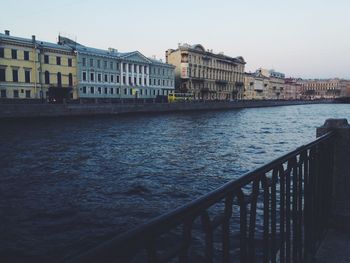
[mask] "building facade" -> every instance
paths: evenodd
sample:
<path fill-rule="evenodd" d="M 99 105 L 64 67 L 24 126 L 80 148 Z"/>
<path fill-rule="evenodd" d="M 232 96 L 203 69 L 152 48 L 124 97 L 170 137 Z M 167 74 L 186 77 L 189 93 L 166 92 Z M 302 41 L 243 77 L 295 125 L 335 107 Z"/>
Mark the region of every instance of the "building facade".
<path fill-rule="evenodd" d="M 305 99 L 330 99 L 345 96 L 348 91 L 350 87 L 350 81 L 342 79 L 335 78 L 333 79 L 322 79 L 302 80 L 302 97 Z"/>
<path fill-rule="evenodd" d="M 285 80 L 285 84 L 284 97 L 286 100 L 294 100 L 301 99 L 302 97 L 302 87 L 301 82 L 300 84 L 301 79 L 290 78 L 286 78 Z"/>
<path fill-rule="evenodd" d="M 269 78 L 261 74 L 255 73 L 245 73 L 244 82 L 244 99 L 249 100 L 257 100 L 268 99 L 269 89 Z"/>
<path fill-rule="evenodd" d="M 273 70 L 269 70 L 260 68 L 253 73 L 245 73 L 244 98 L 247 99 L 252 99 L 256 100 L 263 99 L 269 99 L 269 100 L 273 99 L 277 100 L 278 99 L 285 99 L 285 76 L 283 73 L 277 72 Z"/>
<path fill-rule="evenodd" d="M 189 92 L 193 94 L 196 99 L 214 100 L 217 99 L 221 100 L 234 99 L 243 99 L 244 87 L 244 67 L 246 63 L 242 57 L 235 57 L 235 58 L 227 56 L 222 53 L 218 54 L 214 54 L 211 50 L 205 50 L 202 45 L 191 45 L 185 44 L 179 46 L 177 50 L 170 49 L 166 51 L 166 62 L 175 66 L 175 74 L 176 90 L 179 92 Z"/>
<path fill-rule="evenodd" d="M 73 41 L 67 38 L 59 37 L 59 44 L 72 48 L 77 53 L 78 83 L 78 98 L 121 98 L 125 99 L 138 98 L 155 98 L 159 95 L 167 95 L 174 90 L 175 81 L 174 70 L 174 66 L 152 59 L 146 57 L 137 51 L 124 53 L 118 52 L 118 50 L 111 48 L 104 50 L 87 47 Z"/>
<path fill-rule="evenodd" d="M 5 34 L 0 34 L 0 98 L 7 98 L 48 99 L 65 99 L 74 98 L 78 95 L 76 93 L 77 77 L 76 60 L 74 52 L 69 48 L 57 44 L 36 40 L 35 36 L 29 39 L 11 36 L 9 31 L 5 30 Z"/>

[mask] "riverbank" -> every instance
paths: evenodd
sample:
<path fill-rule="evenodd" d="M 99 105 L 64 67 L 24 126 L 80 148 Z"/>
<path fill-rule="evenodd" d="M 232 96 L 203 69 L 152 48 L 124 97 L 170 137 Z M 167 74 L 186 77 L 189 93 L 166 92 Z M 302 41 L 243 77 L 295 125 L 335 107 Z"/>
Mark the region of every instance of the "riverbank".
<path fill-rule="evenodd" d="M 293 105 L 316 104 L 320 104 L 335 103 L 331 100 L 305 101 L 289 101 L 267 100 L 265 101 L 253 101 L 213 102 L 205 102 L 161 103 L 139 104 L 118 104 L 112 103 L 90 104 L 0 104 L 0 119 L 17 118 L 51 117 L 74 116 L 105 115 L 125 114 L 136 113 L 168 112 L 187 111 L 221 110 L 247 108 L 268 107 Z"/>

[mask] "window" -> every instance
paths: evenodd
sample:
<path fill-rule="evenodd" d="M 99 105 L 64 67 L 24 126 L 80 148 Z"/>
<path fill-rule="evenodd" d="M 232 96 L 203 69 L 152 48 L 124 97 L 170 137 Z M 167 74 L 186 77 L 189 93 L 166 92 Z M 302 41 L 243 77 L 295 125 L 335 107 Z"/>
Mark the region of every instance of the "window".
<path fill-rule="evenodd" d="M 29 51 L 24 51 L 24 60 L 27 60 L 28 62 L 29 58 Z"/>
<path fill-rule="evenodd" d="M 102 91 L 101 87 L 98 87 L 98 94 L 101 94 L 102 92 Z"/>
<path fill-rule="evenodd" d="M 104 94 L 108 94 L 108 90 L 106 86 L 104 89 Z"/>
<path fill-rule="evenodd" d="M 137 80 L 135 76 L 134 79 L 134 83 L 132 84 L 137 85 Z"/>
<path fill-rule="evenodd" d="M 71 67 L 72 67 L 72 59 L 70 58 L 68 58 L 68 66 Z"/>
<path fill-rule="evenodd" d="M 86 94 L 87 90 L 86 91 L 86 87 L 85 85 L 82 89 L 83 93 Z"/>
<path fill-rule="evenodd" d="M 143 84 L 142 83 L 142 78 L 139 78 L 139 85 Z"/>
<path fill-rule="evenodd" d="M 118 74 L 116 77 L 116 82 L 119 83 L 120 81 L 120 76 Z"/>
<path fill-rule="evenodd" d="M 113 69 L 114 68 L 113 64 L 114 66 L 113 62 L 110 62 L 110 69 Z"/>
<path fill-rule="evenodd" d="M 19 96 L 19 91 L 18 90 L 14 90 L 13 92 L 13 96 L 14 98 L 18 98 Z"/>
<path fill-rule="evenodd" d="M 82 61 L 83 66 L 86 67 L 86 58 L 83 58 Z"/>
<path fill-rule="evenodd" d="M 126 82 L 126 77 L 124 75 L 122 79 L 123 79 L 123 84 L 127 83 Z"/>
<path fill-rule="evenodd" d="M 116 93 L 119 94 L 120 94 L 120 88 L 117 88 Z"/>
<path fill-rule="evenodd" d="M 13 82 L 18 82 L 18 70 L 17 69 L 13 69 L 12 71 L 13 75 Z"/>
<path fill-rule="evenodd" d="M 50 73 L 47 71 L 45 71 L 45 84 L 50 84 Z"/>
<path fill-rule="evenodd" d="M 90 73 L 90 81 L 94 81 L 94 73 Z"/>
<path fill-rule="evenodd" d="M 132 85 L 132 81 L 130 76 L 129 79 L 129 85 Z"/>
<path fill-rule="evenodd" d="M 140 89 L 140 95 L 143 95 L 143 89 Z"/>
<path fill-rule="evenodd" d="M 104 82 L 108 82 L 108 75 L 106 73 L 104 76 Z"/>
<path fill-rule="evenodd" d="M 12 49 L 11 52 L 12 59 L 17 59 L 17 50 L 16 49 Z"/>
<path fill-rule="evenodd" d="M 97 68 L 100 68 L 101 66 L 101 61 L 99 60 L 97 60 Z"/>
<path fill-rule="evenodd" d="M 158 86 L 162 85 L 161 84 L 161 80 L 159 78 L 158 80 Z"/>
<path fill-rule="evenodd" d="M 110 88 L 110 94 L 114 94 L 114 89 L 112 88 Z"/>
<path fill-rule="evenodd" d="M 116 69 L 119 70 L 119 63 L 117 61 L 116 65 Z"/>
<path fill-rule="evenodd" d="M 26 93 L 26 98 L 30 98 L 31 96 L 31 91 L 30 90 L 26 90 L 25 95 Z"/>
<path fill-rule="evenodd" d="M 153 84 L 156 85 L 156 79 L 153 79 Z"/>
<path fill-rule="evenodd" d="M 61 57 L 56 57 L 56 63 L 57 65 L 61 65 Z"/>
<path fill-rule="evenodd" d="M 163 86 L 165 86 L 165 80 L 163 80 L 162 83 Z"/>
<path fill-rule="evenodd" d="M 2 47 L 0 47 L 0 58 L 4 58 L 4 48 Z"/>
<path fill-rule="evenodd" d="M 114 81 L 114 75 L 111 75 L 110 77 L 111 79 L 112 84 Z"/>
<path fill-rule="evenodd" d="M 123 70 L 125 73 L 126 69 L 126 63 L 121 64 L 123 65 Z"/>
<path fill-rule="evenodd" d="M 69 73 L 68 80 L 69 78 L 69 86 L 73 86 L 73 77 L 72 73 Z"/>
<path fill-rule="evenodd" d="M 87 73 L 86 72 L 82 72 L 82 76 L 84 82 L 85 81 L 87 80 Z"/>
<path fill-rule="evenodd" d="M 148 95 L 148 89 L 145 89 L 145 95 Z"/>
<path fill-rule="evenodd" d="M 30 83 L 30 71 L 29 70 L 25 70 L 25 81 L 26 83 Z"/>
<path fill-rule="evenodd" d="M 1 91 L 1 98 L 6 98 L 6 91 L 7 90 L 3 89 Z"/>
<path fill-rule="evenodd" d="M 145 77 L 144 80 L 144 86 L 147 86 L 147 82 Z"/>
<path fill-rule="evenodd" d="M 62 85 L 62 77 L 60 72 L 58 72 L 57 75 L 57 83 L 58 87 L 61 87 Z"/>
<path fill-rule="evenodd" d="M 98 76 L 98 80 L 97 78 L 98 82 L 101 82 L 102 76 L 99 72 Z"/>
<path fill-rule="evenodd" d="M 128 89 L 124 88 L 124 94 L 127 95 L 127 90 Z"/>
<path fill-rule="evenodd" d="M 44 62 L 45 64 L 49 64 L 49 56 L 48 55 L 44 55 Z"/>
<path fill-rule="evenodd" d="M 93 59 L 90 59 L 90 67 L 93 67 L 94 63 Z"/>
<path fill-rule="evenodd" d="M 104 69 L 107 69 L 107 61 L 104 61 Z"/>
<path fill-rule="evenodd" d="M 94 87 L 90 87 L 90 93 L 93 94 L 94 94 Z"/>
<path fill-rule="evenodd" d="M 5 68 L 0 68 L 0 81 L 6 81 L 6 79 Z"/>
<path fill-rule="evenodd" d="M 147 74 L 147 67 L 144 67 L 144 74 Z"/>

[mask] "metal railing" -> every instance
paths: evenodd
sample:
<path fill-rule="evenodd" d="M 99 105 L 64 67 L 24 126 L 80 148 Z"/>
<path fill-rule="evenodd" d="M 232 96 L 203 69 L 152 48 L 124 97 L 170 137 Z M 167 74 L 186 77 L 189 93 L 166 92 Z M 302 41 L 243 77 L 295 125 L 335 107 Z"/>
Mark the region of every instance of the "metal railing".
<path fill-rule="evenodd" d="M 121 235 L 75 258 L 69 262 L 255 262 L 305 262 L 311 259 L 326 228 L 330 214 L 332 187 L 333 151 L 333 132 L 327 134 L 253 171 L 246 174 L 237 180 L 231 181 L 221 187 L 194 201 L 137 228 Z"/>

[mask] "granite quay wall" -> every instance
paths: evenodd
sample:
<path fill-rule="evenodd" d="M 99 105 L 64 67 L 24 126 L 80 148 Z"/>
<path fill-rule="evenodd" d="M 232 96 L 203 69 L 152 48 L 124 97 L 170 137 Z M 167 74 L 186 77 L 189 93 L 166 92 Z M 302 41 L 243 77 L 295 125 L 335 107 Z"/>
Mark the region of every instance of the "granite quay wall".
<path fill-rule="evenodd" d="M 318 101 L 276 101 L 251 101 L 215 102 L 189 102 L 167 103 L 147 103 L 143 104 L 139 103 L 135 104 L 131 103 L 124 104 L 116 103 L 102 103 L 80 104 L 50 104 L 46 103 L 42 104 L 0 104 L 0 119 L 11 118 L 49 117 L 72 116 L 97 115 L 108 115 L 134 113 L 174 112 L 181 111 L 192 111 L 215 110 L 222 110 L 259 107 L 285 106 L 290 105 L 316 104 L 327 103 L 334 103 L 330 100 Z"/>

